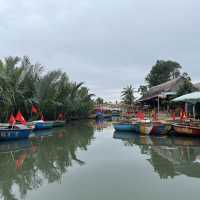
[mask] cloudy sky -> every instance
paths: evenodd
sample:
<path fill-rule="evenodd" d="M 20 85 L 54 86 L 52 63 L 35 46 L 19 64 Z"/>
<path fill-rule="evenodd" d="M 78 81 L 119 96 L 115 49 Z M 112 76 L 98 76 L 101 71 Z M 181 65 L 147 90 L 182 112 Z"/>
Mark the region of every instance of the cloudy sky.
<path fill-rule="evenodd" d="M 130 83 L 136 87 L 144 83 L 144 78 L 157 59 L 174 60 L 180 63 L 185 71 L 189 73 L 195 82 L 200 81 L 200 14 L 199 10 L 200 6 L 200 1 L 194 0 L 39 0 L 0 0 L 0 57 L 28 55 L 33 61 L 37 61 L 47 66 L 47 70 L 60 69 L 66 71 L 71 79 L 77 81 L 84 81 L 87 86 L 98 96 L 104 97 L 107 100 L 112 100 L 119 99 L 121 89 Z"/>

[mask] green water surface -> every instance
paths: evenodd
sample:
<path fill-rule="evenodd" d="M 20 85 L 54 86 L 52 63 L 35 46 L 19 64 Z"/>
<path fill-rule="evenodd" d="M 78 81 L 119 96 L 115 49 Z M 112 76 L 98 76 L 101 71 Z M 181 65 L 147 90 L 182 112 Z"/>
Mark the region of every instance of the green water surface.
<path fill-rule="evenodd" d="M 142 137 L 129 133 L 115 133 L 110 122 L 82 122 L 72 122 L 65 127 L 42 132 L 37 132 L 33 138 L 21 141 L 0 143 L 0 191 L 1 199 L 56 200 L 159 200 L 167 200 L 171 199 L 184 200 L 188 199 L 193 200 L 199 199 L 200 183 L 200 139 L 163 137 L 162 138 L 150 137 Z"/>

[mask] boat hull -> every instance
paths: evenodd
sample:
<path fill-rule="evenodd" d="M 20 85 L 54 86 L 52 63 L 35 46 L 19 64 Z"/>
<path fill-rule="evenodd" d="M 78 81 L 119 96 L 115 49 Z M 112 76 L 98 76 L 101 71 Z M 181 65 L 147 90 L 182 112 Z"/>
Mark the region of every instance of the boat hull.
<path fill-rule="evenodd" d="M 8 129 L 0 129 L 0 140 L 2 141 L 9 140 L 13 140 L 24 139 L 28 138 L 31 132 L 31 130 L 30 129 L 18 130 L 12 129 L 6 130 Z"/>
<path fill-rule="evenodd" d="M 171 130 L 171 126 L 170 124 L 166 124 L 159 122 L 146 123 L 140 122 L 136 122 L 134 128 L 135 128 L 135 132 L 140 134 L 143 135 L 151 135 L 160 136 L 165 135 Z"/>
<path fill-rule="evenodd" d="M 157 136 L 161 135 L 165 135 L 169 133 L 172 127 L 170 123 L 153 122 L 153 127 L 150 133 L 150 135 L 159 135 Z"/>
<path fill-rule="evenodd" d="M 176 124 L 171 125 L 173 126 L 173 129 L 176 135 L 193 136 L 200 136 L 200 127 L 193 127 Z"/>
<path fill-rule="evenodd" d="M 36 121 L 34 130 L 44 130 L 53 128 L 53 122 L 37 122 Z"/>
<path fill-rule="evenodd" d="M 65 126 L 65 121 L 58 120 L 53 122 L 53 127 L 61 127 Z"/>
<path fill-rule="evenodd" d="M 139 134 L 144 135 L 150 135 L 151 132 L 153 127 L 152 124 L 148 123 L 143 123 L 137 122 L 139 123 L 135 123 L 134 127 L 134 131 Z"/>
<path fill-rule="evenodd" d="M 127 131 L 134 131 L 134 125 L 130 123 L 131 124 L 127 123 L 115 123 L 117 124 L 113 124 L 115 130 L 118 131 L 124 131 L 122 132 Z"/>

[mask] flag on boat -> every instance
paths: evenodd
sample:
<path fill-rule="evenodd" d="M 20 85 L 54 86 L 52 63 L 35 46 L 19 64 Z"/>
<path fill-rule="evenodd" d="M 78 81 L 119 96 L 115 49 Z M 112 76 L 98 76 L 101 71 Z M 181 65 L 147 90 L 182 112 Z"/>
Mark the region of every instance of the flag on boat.
<path fill-rule="evenodd" d="M 35 106 L 33 105 L 32 104 L 31 112 L 33 113 L 37 113 L 38 112 Z"/>
<path fill-rule="evenodd" d="M 44 118 L 44 116 L 42 112 L 40 114 L 41 120 L 45 121 Z"/>
<path fill-rule="evenodd" d="M 8 122 L 12 127 L 16 122 L 15 117 L 14 118 L 13 114 L 11 114 L 9 119 Z"/>
<path fill-rule="evenodd" d="M 27 122 L 26 121 L 20 111 L 19 111 L 16 116 L 15 119 L 17 121 L 21 122 L 21 124 L 26 125 Z"/>
<path fill-rule="evenodd" d="M 180 120 L 182 121 L 186 119 L 187 118 L 186 113 L 187 112 L 181 111 L 180 114 Z"/>
<path fill-rule="evenodd" d="M 144 120 L 144 116 L 145 117 L 143 112 L 137 112 L 136 117 L 136 118 L 140 120 Z"/>
<path fill-rule="evenodd" d="M 59 113 L 58 118 L 56 119 L 60 120 L 64 120 L 64 113 Z"/>
<path fill-rule="evenodd" d="M 176 112 L 173 112 L 171 118 L 172 116 L 172 120 L 175 121 L 176 119 Z"/>

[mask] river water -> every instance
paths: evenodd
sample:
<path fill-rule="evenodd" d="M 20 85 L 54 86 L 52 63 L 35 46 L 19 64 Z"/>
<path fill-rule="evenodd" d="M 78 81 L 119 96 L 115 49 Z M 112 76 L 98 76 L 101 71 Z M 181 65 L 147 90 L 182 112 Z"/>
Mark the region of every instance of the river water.
<path fill-rule="evenodd" d="M 43 132 L 37 132 L 31 139 L 21 141 L 0 143 L 0 191 L 1 199 L 10 199 L 51 200 L 122 200 L 163 200 L 167 199 L 195 200 L 199 198 L 200 172 L 200 139 L 176 137 L 141 137 L 137 135 L 129 133 L 115 133 L 110 122 L 97 122 L 87 121 L 69 123 L 65 128 L 55 129 Z"/>

